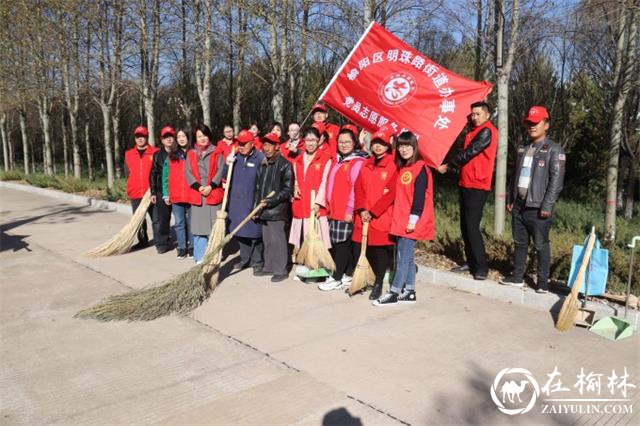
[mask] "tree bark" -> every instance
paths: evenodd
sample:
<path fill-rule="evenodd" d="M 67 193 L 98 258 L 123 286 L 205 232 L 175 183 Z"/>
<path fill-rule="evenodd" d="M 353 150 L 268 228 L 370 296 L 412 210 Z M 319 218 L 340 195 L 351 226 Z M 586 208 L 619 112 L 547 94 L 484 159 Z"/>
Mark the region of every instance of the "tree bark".
<path fill-rule="evenodd" d="M 367 28 L 369 25 L 375 18 L 376 0 L 364 0 L 363 5 L 364 10 L 363 11 L 363 29 Z"/>
<path fill-rule="evenodd" d="M 23 108 L 19 108 L 18 114 L 21 133 L 23 153 L 23 164 L 25 176 L 30 174 L 30 161 L 29 152 L 30 152 L 28 140 L 26 121 L 26 110 Z"/>
<path fill-rule="evenodd" d="M 6 129 L 6 112 L 2 112 L 0 115 L 0 130 L 2 141 L 2 146 L 4 165 L 4 170 L 9 172 L 10 168 L 10 161 L 9 146 Z"/>
<path fill-rule="evenodd" d="M 243 59 L 246 47 L 246 36 L 248 20 L 247 13 L 243 12 L 242 8 L 238 8 L 238 27 L 239 37 L 238 49 L 236 59 L 237 66 L 234 98 L 233 101 L 233 121 L 234 131 L 237 135 L 242 125 L 241 118 L 241 111 L 243 92 L 243 88 L 242 79 L 244 74 L 245 64 Z"/>
<path fill-rule="evenodd" d="M 636 161 L 633 160 L 629 162 L 629 168 L 626 199 L 624 215 L 625 219 L 632 219 L 633 215 L 634 201 L 636 180 L 638 179 L 638 170 Z"/>
<path fill-rule="evenodd" d="M 498 84 L 498 117 L 499 139 L 496 162 L 495 204 L 494 231 L 496 235 L 500 236 L 504 235 L 505 221 L 505 214 L 507 187 L 507 159 L 509 140 L 508 118 L 509 110 L 508 100 L 509 96 L 509 82 L 518 36 L 519 12 L 519 0 L 514 0 L 512 14 L 510 39 L 505 61 L 503 61 L 503 40 L 505 29 L 504 9 L 502 0 L 496 0 L 496 15 L 498 19 L 498 26 L 496 34 L 496 65 Z"/>
<path fill-rule="evenodd" d="M 477 24 L 476 33 L 475 58 L 475 71 L 474 76 L 477 81 L 481 79 L 482 65 L 482 0 L 476 0 L 476 7 L 477 17 L 476 26 Z"/>
<path fill-rule="evenodd" d="M 277 10 L 278 0 L 271 0 L 271 5 L 269 13 L 270 43 L 270 59 L 272 72 L 273 74 L 271 87 L 272 91 L 271 108 L 272 106 L 272 116 L 275 121 L 282 122 L 283 99 L 282 92 L 283 85 L 282 60 L 281 51 L 279 50 L 277 25 L 278 23 L 278 15 Z M 282 2 L 284 8 L 286 5 L 286 0 Z"/>
<path fill-rule="evenodd" d="M 211 127 L 211 106 L 210 93 L 212 61 L 212 39 L 213 35 L 212 26 L 212 14 L 213 6 L 211 0 L 195 0 L 196 14 L 195 18 L 197 37 L 200 37 L 199 42 L 195 44 L 202 47 L 196 49 L 195 58 L 196 82 L 198 94 L 203 114 L 203 121 L 207 126 Z M 233 65 L 229 64 L 230 68 Z"/>
<path fill-rule="evenodd" d="M 65 177 L 69 177 L 69 172 L 68 149 L 68 138 L 65 120 L 64 113 L 61 122 L 61 129 L 63 149 L 63 153 L 64 173 Z"/>
<path fill-rule="evenodd" d="M 41 94 L 38 98 L 38 110 L 42 127 L 43 141 L 43 158 L 44 174 L 50 176 L 54 174 L 52 148 L 50 130 L 50 108 L 49 99 L 46 94 Z"/>
<path fill-rule="evenodd" d="M 111 106 L 102 104 L 101 108 L 103 119 L 103 134 L 104 144 L 105 158 L 107 173 L 107 182 L 110 189 L 114 187 L 114 177 L 113 154 L 111 140 Z"/>
<path fill-rule="evenodd" d="M 116 179 L 120 179 L 122 174 L 122 165 L 120 141 L 119 142 L 120 132 L 120 97 L 119 95 L 115 97 L 114 106 L 112 117 L 113 133 L 114 156 L 115 174 Z"/>
<path fill-rule="evenodd" d="M 85 148 L 87 159 L 87 167 L 89 180 L 94 181 L 93 166 L 93 155 L 90 140 L 89 124 L 88 120 L 85 120 L 84 132 Z"/>
<path fill-rule="evenodd" d="M 625 2 L 619 5 L 621 9 L 618 28 L 614 70 L 614 86 L 615 90 L 609 141 L 609 153 L 607 175 L 607 191 L 605 217 L 605 231 L 604 240 L 608 242 L 616 241 L 616 224 L 618 173 L 620 150 L 623 134 L 624 108 L 631 88 L 636 60 L 637 34 L 637 22 L 634 11 Z"/>
<path fill-rule="evenodd" d="M 78 31 L 78 11 L 74 16 L 74 20 L 71 26 L 71 33 L 70 40 L 65 41 L 72 46 L 70 50 L 65 50 L 62 54 L 62 80 L 64 88 L 64 96 L 66 108 L 69 116 L 69 124 L 73 161 L 73 167 L 74 177 L 79 179 L 81 176 L 81 161 L 78 137 L 79 90 L 79 75 L 80 61 Z"/>
<path fill-rule="evenodd" d="M 138 5 L 138 10 L 140 22 L 140 48 L 142 68 L 142 93 L 144 101 L 144 109 L 149 135 L 149 143 L 154 146 L 156 145 L 155 118 L 155 104 L 158 86 L 158 79 L 160 40 L 160 0 L 154 0 L 153 5 L 152 39 L 150 47 L 148 44 L 148 26 L 146 14 L 146 0 L 139 0 Z M 120 26 L 118 33 L 122 38 L 122 27 Z"/>

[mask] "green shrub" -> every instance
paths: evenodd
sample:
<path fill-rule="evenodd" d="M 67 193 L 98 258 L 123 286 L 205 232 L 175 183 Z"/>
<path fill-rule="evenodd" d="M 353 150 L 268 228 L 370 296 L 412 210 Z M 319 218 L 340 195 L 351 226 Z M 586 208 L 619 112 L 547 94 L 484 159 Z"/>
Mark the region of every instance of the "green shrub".
<path fill-rule="evenodd" d="M 10 170 L 8 171 L 4 171 L 0 172 L 0 181 L 19 181 L 24 180 L 24 173 L 18 170 Z"/>

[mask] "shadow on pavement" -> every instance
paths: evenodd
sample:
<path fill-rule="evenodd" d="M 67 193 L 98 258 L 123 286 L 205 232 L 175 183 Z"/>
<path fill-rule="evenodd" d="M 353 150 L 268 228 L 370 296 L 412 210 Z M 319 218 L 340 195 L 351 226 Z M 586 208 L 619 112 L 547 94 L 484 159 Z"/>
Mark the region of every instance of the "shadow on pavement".
<path fill-rule="evenodd" d="M 327 413 L 324 417 L 322 421 L 322 426 L 362 426 L 363 424 L 360 418 L 352 416 L 346 408 L 340 407 L 342 408 L 335 409 Z"/>

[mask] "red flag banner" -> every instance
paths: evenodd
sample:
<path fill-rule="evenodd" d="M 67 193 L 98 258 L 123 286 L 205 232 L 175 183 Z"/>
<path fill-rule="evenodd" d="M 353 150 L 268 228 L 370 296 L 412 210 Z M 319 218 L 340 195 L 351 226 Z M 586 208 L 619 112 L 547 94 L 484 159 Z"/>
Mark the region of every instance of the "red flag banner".
<path fill-rule="evenodd" d="M 320 98 L 334 109 L 360 126 L 372 132 L 386 125 L 391 126 L 397 132 L 408 130 L 413 131 L 419 139 L 420 153 L 431 168 L 439 166 L 467 121 L 471 103 L 484 100 L 493 87 L 486 81 L 478 82 L 462 77 L 441 66 L 402 41 L 376 22 L 369 26 L 327 87 Z"/>

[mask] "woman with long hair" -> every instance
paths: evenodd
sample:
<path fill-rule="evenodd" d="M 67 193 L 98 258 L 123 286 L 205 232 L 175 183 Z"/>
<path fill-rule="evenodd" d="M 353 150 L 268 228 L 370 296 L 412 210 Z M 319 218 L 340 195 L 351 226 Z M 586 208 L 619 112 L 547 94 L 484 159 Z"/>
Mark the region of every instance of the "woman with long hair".
<path fill-rule="evenodd" d="M 395 275 L 389 291 L 373 303 L 376 306 L 386 306 L 401 303 L 416 303 L 415 283 L 416 279 L 415 246 L 417 241 L 433 240 L 435 232 L 433 202 L 433 182 L 431 172 L 422 159 L 420 155 L 416 136 L 411 132 L 403 132 L 398 136 L 396 144 L 396 164 L 398 171 L 392 195 L 394 199 L 391 222 L 390 233 L 397 237 L 397 251 Z"/>
<path fill-rule="evenodd" d="M 192 148 L 187 129 L 179 129 L 169 152 L 169 161 L 165 163 L 163 170 L 163 197 L 165 201 L 172 205 L 172 211 L 175 225 L 174 225 L 177 243 L 177 255 L 178 259 L 193 258 L 194 244 L 190 221 L 191 213 L 191 203 L 196 204 L 199 198 L 197 193 L 191 189 L 186 179 L 185 172 L 188 151 Z"/>
<path fill-rule="evenodd" d="M 210 128 L 203 124 L 197 124 L 193 130 L 194 148 L 188 151 L 185 169 L 185 177 L 192 191 L 190 197 L 195 197 L 191 203 L 191 230 L 194 237 L 194 259 L 197 263 L 201 263 L 208 243 L 208 237 L 210 233 L 223 197 L 224 191 L 221 185 L 223 176 L 224 160 L 223 156 L 216 152 L 216 148 L 212 143 L 213 137 Z"/>
<path fill-rule="evenodd" d="M 338 135 L 338 155 L 333 159 L 327 182 L 327 191 L 329 228 L 332 247 L 332 254 L 336 267 L 332 275 L 323 283 L 319 284 L 318 288 L 323 291 L 340 290 L 350 283 L 355 265 L 353 254 L 353 243 L 351 238 L 353 230 L 353 215 L 355 200 L 355 183 L 362 167 L 366 154 L 357 150 L 357 128 L 347 124 L 340 131 Z"/>

